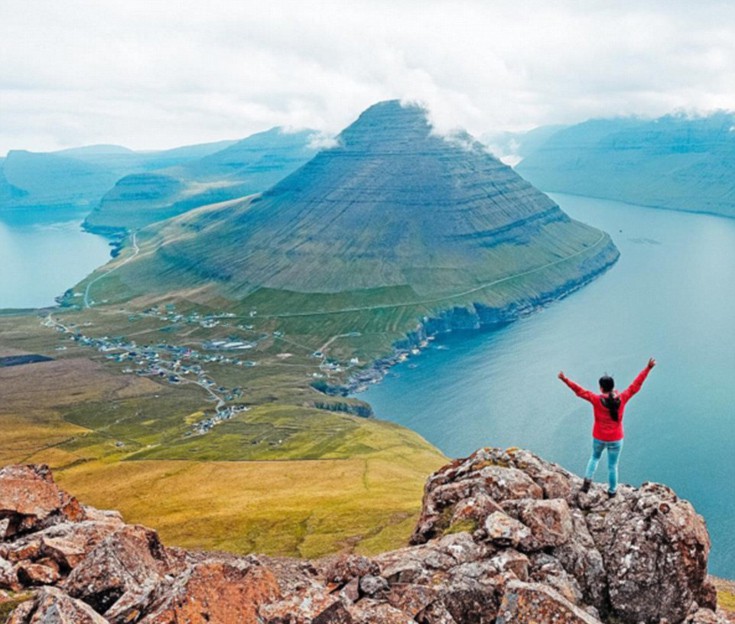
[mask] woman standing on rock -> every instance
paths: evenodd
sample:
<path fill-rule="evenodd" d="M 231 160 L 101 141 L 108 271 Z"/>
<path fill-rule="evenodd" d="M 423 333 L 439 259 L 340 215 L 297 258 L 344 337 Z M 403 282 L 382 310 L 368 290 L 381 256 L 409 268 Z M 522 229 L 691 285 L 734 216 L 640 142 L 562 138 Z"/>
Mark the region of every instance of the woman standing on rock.
<path fill-rule="evenodd" d="M 598 466 L 603 450 L 607 449 L 608 463 L 608 494 L 611 498 L 616 495 L 618 480 L 618 462 L 623 443 L 624 434 L 622 421 L 626 404 L 641 388 L 649 372 L 656 364 L 655 358 L 650 358 L 647 365 L 638 375 L 628 388 L 621 393 L 614 390 L 614 379 L 606 374 L 599 379 L 600 394 L 597 394 L 580 386 L 566 377 L 562 371 L 558 376 L 576 395 L 590 402 L 593 406 L 594 420 L 592 453 L 586 469 L 582 492 L 588 492 L 592 482 L 592 478 Z"/>

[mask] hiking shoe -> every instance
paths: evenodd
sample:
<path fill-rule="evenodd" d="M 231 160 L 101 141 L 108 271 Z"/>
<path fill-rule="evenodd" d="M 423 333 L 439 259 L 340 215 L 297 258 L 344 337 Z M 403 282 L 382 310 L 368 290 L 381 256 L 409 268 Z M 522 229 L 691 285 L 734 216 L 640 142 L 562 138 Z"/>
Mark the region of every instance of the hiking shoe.
<path fill-rule="evenodd" d="M 589 492 L 590 487 L 592 482 L 591 479 L 584 479 L 583 483 L 579 491 L 585 493 Z"/>
<path fill-rule="evenodd" d="M 617 491 L 613 492 L 609 491 L 606 493 L 608 494 L 608 498 L 612 498 L 616 497 L 617 493 Z"/>

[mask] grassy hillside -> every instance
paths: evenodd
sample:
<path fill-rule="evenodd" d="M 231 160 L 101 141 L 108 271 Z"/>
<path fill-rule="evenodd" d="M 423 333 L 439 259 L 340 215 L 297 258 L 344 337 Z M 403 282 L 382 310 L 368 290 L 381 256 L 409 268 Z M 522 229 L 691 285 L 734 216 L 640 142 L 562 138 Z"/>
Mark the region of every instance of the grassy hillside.
<path fill-rule="evenodd" d="M 201 159 L 215 151 L 220 151 L 230 146 L 233 142 L 220 142 L 152 152 L 136 152 L 120 146 L 108 145 L 87 146 L 48 153 L 39 153 L 22 150 L 13 150 L 4 158 L 0 160 L 0 212 L 17 212 L 29 209 L 51 211 L 62 209 L 75 209 L 81 213 L 85 213 L 98 204 L 103 195 L 122 177 L 135 172 L 181 165 L 192 159 Z"/>
<path fill-rule="evenodd" d="M 569 193 L 611 199 L 655 207 L 711 213 L 735 218 L 735 181 L 731 174 L 735 159 L 735 114 L 718 113 L 705 117 L 695 118 L 668 116 L 653 120 L 630 118 L 593 120 L 563 129 L 555 133 L 517 165 L 518 172 L 544 191 Z"/>
<path fill-rule="evenodd" d="M 229 145 L 223 149 L 183 163 L 121 178 L 87 217 L 85 224 L 89 229 L 103 231 L 136 229 L 183 213 L 195 207 L 241 197 L 265 190 L 309 160 L 316 151 L 311 145 L 314 131 L 287 132 L 280 128 L 273 128 Z"/>
<path fill-rule="evenodd" d="M 412 529 L 426 476 L 447 460 L 416 434 L 389 423 L 307 407 L 299 398 L 320 396 L 303 383 L 303 370 L 279 359 L 280 345 L 261 347 L 259 374 L 252 379 L 241 373 L 239 382 L 248 385 L 247 403 L 261 403 L 203 435 L 191 436 L 192 424 L 212 409 L 205 392 L 195 386 L 172 386 L 159 378 L 120 374 L 122 366 L 107 359 L 104 353 L 72 344 L 67 335 L 39 325 L 38 317 L 0 318 L 0 352 L 9 353 L 7 345 L 56 357 L 55 361 L 0 369 L 0 382 L 7 390 L 0 405 L 0 424 L 7 433 L 0 451 L 0 462 L 49 462 L 63 485 L 89 505 L 121 509 L 127 521 L 157 527 L 169 543 L 192 547 L 219 548 L 234 551 L 313 556 L 344 549 L 371 552 L 403 544 Z M 90 335 L 118 329 L 129 322 L 125 314 L 93 312 L 60 317 L 67 322 L 79 321 Z M 134 327 L 156 344 L 171 332 Z M 210 373 L 224 384 L 219 366 Z"/>

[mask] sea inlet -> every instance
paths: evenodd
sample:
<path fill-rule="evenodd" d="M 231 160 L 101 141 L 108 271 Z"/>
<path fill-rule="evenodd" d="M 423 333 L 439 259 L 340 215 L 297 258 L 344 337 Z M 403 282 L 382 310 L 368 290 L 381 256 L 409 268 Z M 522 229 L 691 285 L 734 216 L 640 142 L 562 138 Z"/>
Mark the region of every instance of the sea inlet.
<path fill-rule="evenodd" d="M 83 216 L 67 210 L 50 210 L 40 206 L 20 212 L 7 212 L 0 215 L 0 309 L 11 308 L 33 308 L 54 305 L 56 297 L 81 280 L 95 269 L 109 260 L 111 251 L 108 241 L 101 237 L 84 232 L 80 227 Z"/>

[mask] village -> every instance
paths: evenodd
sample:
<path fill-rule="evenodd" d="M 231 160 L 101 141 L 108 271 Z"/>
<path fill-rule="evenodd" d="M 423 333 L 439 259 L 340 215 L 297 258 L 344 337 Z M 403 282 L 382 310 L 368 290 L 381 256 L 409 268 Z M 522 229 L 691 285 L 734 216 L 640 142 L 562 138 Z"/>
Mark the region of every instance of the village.
<path fill-rule="evenodd" d="M 187 435 L 199 435 L 208 433 L 218 424 L 248 410 L 242 386 L 227 387 L 218 383 L 204 366 L 210 364 L 248 368 L 258 366 L 258 361 L 242 357 L 244 353 L 253 351 L 265 340 L 278 340 L 306 350 L 310 359 L 315 360 L 315 370 L 308 375 L 317 382 L 359 366 L 359 360 L 355 358 L 344 364 L 333 361 L 327 357 L 327 348 L 338 337 L 360 335 L 356 332 L 331 337 L 320 349 L 314 351 L 285 337 L 283 332 L 276 330 L 272 332 L 256 332 L 253 323 L 233 323 L 237 317 L 233 313 L 224 312 L 204 314 L 195 311 L 187 314 L 178 313 L 174 304 L 154 306 L 128 316 L 130 324 L 146 317 L 152 317 L 176 326 L 197 326 L 204 329 L 225 328 L 231 327 L 253 333 L 254 337 L 247 340 L 232 334 L 221 337 L 221 331 L 214 337 L 201 341 L 198 348 L 190 344 L 180 345 L 163 342 L 152 344 L 140 344 L 135 340 L 122 336 L 91 336 L 84 332 L 92 323 L 63 323 L 50 313 L 43 320 L 41 324 L 67 336 L 70 341 L 103 354 L 107 360 L 122 365 L 121 373 L 154 379 L 172 386 L 194 384 L 203 389 L 214 404 L 214 409 L 192 425 Z M 360 378 L 363 383 L 375 383 L 381 377 L 370 370 L 361 374 Z M 276 357 L 286 359 L 291 353 L 278 353 Z M 56 350 L 64 351 L 68 346 L 60 345 Z M 249 313 L 250 318 L 257 316 L 257 310 Z"/>

